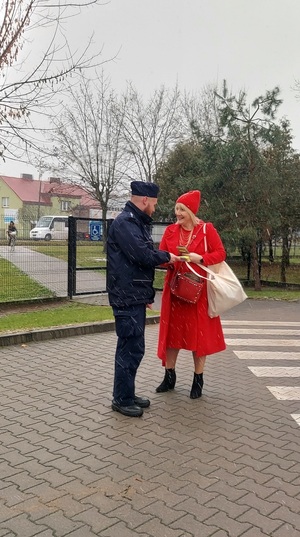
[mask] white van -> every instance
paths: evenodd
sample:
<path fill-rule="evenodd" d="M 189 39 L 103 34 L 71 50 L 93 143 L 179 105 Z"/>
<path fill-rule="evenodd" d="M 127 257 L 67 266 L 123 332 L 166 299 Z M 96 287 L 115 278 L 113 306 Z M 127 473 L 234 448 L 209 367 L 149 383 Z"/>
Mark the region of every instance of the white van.
<path fill-rule="evenodd" d="M 40 218 L 36 225 L 30 232 L 30 239 L 43 240 L 49 241 L 52 240 L 68 240 L 68 217 L 60 216 L 47 215 Z"/>

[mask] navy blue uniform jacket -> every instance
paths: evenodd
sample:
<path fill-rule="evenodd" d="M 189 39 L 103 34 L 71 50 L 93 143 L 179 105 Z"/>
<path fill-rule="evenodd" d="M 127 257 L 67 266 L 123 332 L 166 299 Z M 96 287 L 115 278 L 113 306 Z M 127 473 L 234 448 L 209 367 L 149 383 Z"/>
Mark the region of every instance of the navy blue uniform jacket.
<path fill-rule="evenodd" d="M 153 282 L 156 266 L 166 263 L 170 260 L 170 254 L 164 251 L 156 250 L 150 233 L 152 218 L 143 212 L 128 200 L 123 210 L 112 223 L 109 230 L 107 242 L 107 287 L 110 305 L 116 307 L 124 307 L 139 304 L 148 304 L 153 303 L 155 294 L 153 287 Z"/>

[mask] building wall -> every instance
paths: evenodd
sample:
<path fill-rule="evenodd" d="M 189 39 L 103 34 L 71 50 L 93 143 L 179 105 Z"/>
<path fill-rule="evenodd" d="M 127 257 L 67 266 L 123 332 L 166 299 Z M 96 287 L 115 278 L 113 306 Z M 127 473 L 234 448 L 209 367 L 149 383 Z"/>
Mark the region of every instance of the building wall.
<path fill-rule="evenodd" d="M 19 211 L 22 206 L 22 202 L 19 198 L 9 186 L 0 179 L 0 238 L 6 238 L 6 231 L 9 223 L 12 219 L 15 222 L 17 227 L 19 222 Z M 3 207 L 3 198 L 9 198 L 9 207 Z"/>
<path fill-rule="evenodd" d="M 63 196 L 58 197 L 56 196 L 52 196 L 51 198 L 52 206 L 51 210 L 52 212 L 47 214 L 54 214 L 66 216 L 72 215 L 72 211 L 76 206 L 80 205 L 81 197 L 76 197 L 78 198 Z M 66 203 L 69 205 L 70 209 L 64 210 L 62 210 L 62 202 Z"/>

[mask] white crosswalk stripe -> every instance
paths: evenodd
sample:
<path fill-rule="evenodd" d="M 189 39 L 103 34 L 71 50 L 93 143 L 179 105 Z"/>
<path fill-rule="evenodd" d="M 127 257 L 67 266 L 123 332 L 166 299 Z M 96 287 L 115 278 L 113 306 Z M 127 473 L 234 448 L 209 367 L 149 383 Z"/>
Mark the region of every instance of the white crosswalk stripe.
<path fill-rule="evenodd" d="M 300 414 L 291 414 L 292 418 L 296 421 L 299 426 L 300 426 Z"/>
<path fill-rule="evenodd" d="M 300 377 L 300 367 L 251 367 L 251 366 L 247 368 L 252 372 L 252 373 L 258 377 Z M 300 354 L 299 356 L 299 361 L 300 359 Z"/>
<path fill-rule="evenodd" d="M 273 386 L 267 386 L 267 387 L 270 391 L 277 399 L 281 400 L 300 401 L 300 387 L 280 386 L 275 387 Z"/>
<path fill-rule="evenodd" d="M 224 334 L 245 335 L 243 334 L 254 335 L 265 335 L 282 336 L 280 335 L 289 336 L 299 336 L 299 330 L 293 330 L 274 328 L 275 329 L 267 328 L 226 328 L 226 326 L 223 330 Z"/>
<path fill-rule="evenodd" d="M 270 385 L 270 379 L 290 379 L 290 385 L 293 378 L 296 385 L 300 375 L 300 351 L 295 350 L 300 346 L 300 322 L 244 321 L 234 321 L 228 320 L 222 321 L 227 347 L 233 347 L 234 354 L 241 360 L 251 360 L 252 364 L 247 367 L 258 378 L 268 378 L 268 385 L 265 386 L 277 400 L 286 401 L 294 401 L 299 402 L 299 413 L 290 414 L 300 427 L 300 386 L 295 385 L 285 386 Z M 255 365 L 266 361 L 274 361 L 276 365 Z M 271 350 L 266 351 L 261 351 L 255 347 L 266 347 Z M 252 350 L 240 350 L 240 347 L 247 347 Z M 293 361 L 294 365 L 287 363 Z M 257 362 L 253 366 L 253 361 Z M 270 336 L 275 336 L 271 339 L 270 340 Z"/>
<path fill-rule="evenodd" d="M 277 326 L 285 327 L 283 326 L 294 327 L 299 327 L 300 329 L 300 322 L 296 322 L 274 321 L 250 321 L 240 320 L 242 321 L 236 320 L 222 320 L 222 326 L 260 326 L 258 327 L 264 326 L 268 326 L 272 327 Z"/>
<path fill-rule="evenodd" d="M 284 350 L 283 352 L 275 351 L 233 351 L 236 356 L 240 359 L 245 360 L 300 360 L 300 352 L 291 352 Z M 249 343 L 250 345 L 250 340 Z"/>
<path fill-rule="evenodd" d="M 288 339 L 263 339 L 265 338 L 259 339 L 236 339 L 226 338 L 227 345 L 232 346 L 266 346 L 270 347 L 273 346 L 296 347 L 300 347 L 300 338 L 296 339 L 286 340 Z"/>

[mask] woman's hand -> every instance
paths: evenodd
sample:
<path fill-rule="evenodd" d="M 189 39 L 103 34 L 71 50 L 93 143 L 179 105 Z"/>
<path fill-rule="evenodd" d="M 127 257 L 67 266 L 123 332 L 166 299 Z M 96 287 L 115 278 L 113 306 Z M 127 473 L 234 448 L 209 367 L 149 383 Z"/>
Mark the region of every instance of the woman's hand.
<path fill-rule="evenodd" d="M 192 252 L 193 253 L 189 253 L 190 260 L 192 263 L 199 264 L 203 262 L 203 260 L 202 256 L 196 253 Z"/>

